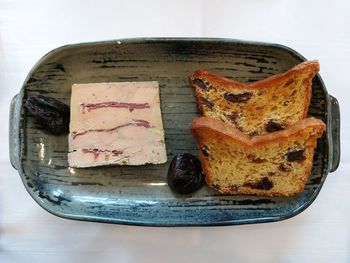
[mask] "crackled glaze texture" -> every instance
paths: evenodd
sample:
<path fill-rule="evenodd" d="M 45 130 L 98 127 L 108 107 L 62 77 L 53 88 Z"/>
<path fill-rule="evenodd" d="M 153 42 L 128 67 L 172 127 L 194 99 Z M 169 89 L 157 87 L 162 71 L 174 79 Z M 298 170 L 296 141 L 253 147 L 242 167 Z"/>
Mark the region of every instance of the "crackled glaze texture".
<path fill-rule="evenodd" d="M 176 153 L 187 152 L 197 155 L 197 148 L 188 128 L 191 121 L 198 116 L 192 89 L 188 84 L 187 77 L 196 69 L 204 69 L 241 82 L 252 82 L 274 74 L 284 72 L 304 59 L 295 52 L 283 46 L 230 40 L 210 39 L 141 39 L 115 41 L 70 45 L 54 50 L 40 60 L 28 76 L 20 93 L 13 103 L 11 139 L 12 162 L 17 168 L 28 191 L 39 204 L 47 210 L 57 215 L 72 219 L 142 225 L 164 226 L 240 224 L 281 220 L 293 216 L 307 207 L 317 195 L 330 169 L 336 169 L 337 159 L 331 160 L 332 140 L 330 136 L 332 107 L 337 111 L 336 99 L 331 101 L 319 75 L 313 79 L 313 91 L 309 115 L 322 119 L 328 126 L 327 133 L 318 142 L 312 173 L 304 191 L 299 195 L 288 198 L 270 198 L 246 196 L 232 196 L 222 195 L 206 187 L 192 195 L 177 195 L 171 192 L 165 181 L 169 164 Z M 84 169 L 69 168 L 67 161 L 68 144 L 66 136 L 52 136 L 39 129 L 34 119 L 22 106 L 22 100 L 28 96 L 41 94 L 51 96 L 69 105 L 71 87 L 73 83 L 116 82 L 121 81 L 158 81 L 160 85 L 161 108 L 164 125 L 168 163 L 161 165 L 148 165 L 136 167 L 100 167 Z M 335 135 L 335 152 L 337 153 L 339 142 Z M 339 124 L 339 118 L 334 117 L 334 122 Z"/>

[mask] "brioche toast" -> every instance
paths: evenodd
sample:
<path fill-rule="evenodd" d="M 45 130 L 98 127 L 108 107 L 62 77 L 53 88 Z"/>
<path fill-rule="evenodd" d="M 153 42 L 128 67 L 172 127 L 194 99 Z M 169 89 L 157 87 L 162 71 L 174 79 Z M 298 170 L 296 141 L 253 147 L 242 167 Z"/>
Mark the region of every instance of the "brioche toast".
<path fill-rule="evenodd" d="M 282 130 L 294 123 L 306 117 L 310 101 L 312 88 L 312 79 L 319 70 L 319 63 L 316 61 L 306 61 L 295 66 L 286 72 L 263 79 L 250 84 L 246 84 L 222 77 L 203 70 L 196 71 L 189 77 L 189 81 L 194 90 L 198 109 L 206 116 L 221 120 L 251 136 L 262 135 L 279 130 Z"/>
<path fill-rule="evenodd" d="M 199 150 L 199 157 L 204 171 L 206 175 L 206 181 L 208 185 L 222 193 L 229 194 L 247 194 L 269 196 L 289 196 L 294 195 L 302 191 L 311 172 L 314 152 L 317 140 L 323 133 L 326 126 L 322 121 L 315 118 L 307 118 L 299 121 L 284 130 L 279 131 L 261 136 L 251 137 L 235 127 L 224 122 L 210 117 L 200 117 L 193 121 L 190 128 L 192 133 L 197 141 Z"/>

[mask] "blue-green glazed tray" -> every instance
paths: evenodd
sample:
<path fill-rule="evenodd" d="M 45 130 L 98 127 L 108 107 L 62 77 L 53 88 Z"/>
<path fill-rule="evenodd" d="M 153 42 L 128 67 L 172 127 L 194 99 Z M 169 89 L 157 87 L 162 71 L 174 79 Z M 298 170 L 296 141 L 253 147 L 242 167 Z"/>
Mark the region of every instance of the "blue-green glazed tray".
<path fill-rule="evenodd" d="M 10 154 L 12 166 L 17 169 L 28 192 L 41 207 L 55 215 L 71 219 L 124 224 L 158 226 L 202 226 L 231 225 L 277 221 L 291 217 L 299 213 L 309 206 L 319 193 L 328 173 L 334 171 L 338 167 L 340 149 L 339 134 L 340 116 L 337 100 L 328 94 L 320 76 L 316 76 L 313 81 L 313 91 L 309 114 L 323 120 L 327 125 L 327 132 L 318 142 L 311 175 L 303 192 L 293 197 L 282 198 L 274 197 L 232 196 L 220 194 L 206 187 L 191 195 L 177 195 L 171 192 L 165 180 L 170 160 L 176 153 L 185 152 L 197 154 L 196 144 L 189 131 L 189 124 L 197 115 L 194 96 L 186 78 L 196 69 L 205 69 L 229 78 L 244 82 L 252 82 L 287 70 L 305 59 L 295 51 L 282 45 L 241 41 L 226 39 L 191 39 L 153 38 L 151 39 L 132 39 L 68 45 L 55 49 L 43 57 L 34 67 L 28 75 L 18 95 L 12 100 L 10 116 Z M 68 149 L 67 136 L 55 136 L 45 133 L 23 107 L 23 102 L 27 96 L 40 94 L 50 96 L 69 104 L 72 84 L 76 83 L 120 81 L 152 81 L 159 81 L 162 114 L 168 158 L 168 163 L 161 165 L 148 165 L 135 167 L 119 166 L 82 169 L 70 168 L 67 162 L 67 153 Z"/>

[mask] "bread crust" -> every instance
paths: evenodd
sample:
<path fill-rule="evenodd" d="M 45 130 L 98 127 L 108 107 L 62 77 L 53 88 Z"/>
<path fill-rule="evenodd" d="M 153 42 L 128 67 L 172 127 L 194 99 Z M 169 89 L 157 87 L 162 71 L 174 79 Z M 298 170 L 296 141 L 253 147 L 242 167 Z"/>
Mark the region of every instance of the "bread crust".
<path fill-rule="evenodd" d="M 319 137 L 324 131 L 326 127 L 323 121 L 313 117 L 303 119 L 292 125 L 289 128 L 260 136 L 251 137 L 243 133 L 238 129 L 222 121 L 213 118 L 207 117 L 200 117 L 191 122 L 190 128 L 192 133 L 196 138 L 198 135 L 198 130 L 202 128 L 212 130 L 218 133 L 221 138 L 224 139 L 234 140 L 242 146 L 250 147 L 254 147 L 266 144 L 272 142 L 284 140 L 288 140 L 292 135 L 298 133 L 304 129 L 307 128 L 313 127 L 315 131 L 315 136 Z"/>
<path fill-rule="evenodd" d="M 196 100 L 197 105 L 201 104 L 199 91 L 196 87 L 194 82 L 196 79 L 200 79 L 204 80 L 213 85 L 218 87 L 222 90 L 229 92 L 233 90 L 238 90 L 240 89 L 256 91 L 266 89 L 272 89 L 277 86 L 277 84 L 296 77 L 302 74 L 308 74 L 308 78 L 305 78 L 305 82 L 311 81 L 312 79 L 320 69 L 319 62 L 316 60 L 312 60 L 303 62 L 295 66 L 287 71 L 283 73 L 274 75 L 258 81 L 249 84 L 243 83 L 222 77 L 204 70 L 198 70 L 193 73 L 189 78 L 189 83 L 194 89 Z M 312 89 L 312 85 L 305 85 L 305 95 L 303 103 L 303 109 L 302 118 L 305 118 L 307 115 L 309 105 L 311 97 Z"/>
<path fill-rule="evenodd" d="M 316 60 L 312 60 L 310 61 L 306 61 L 296 65 L 287 71 L 279 74 L 273 75 L 264 79 L 256 81 L 252 83 L 247 83 L 249 84 L 239 82 L 234 80 L 219 76 L 213 73 L 209 72 L 205 70 L 196 70 L 189 78 L 190 85 L 194 85 L 193 81 L 197 78 L 202 78 L 206 80 L 210 83 L 214 84 L 225 90 L 229 91 L 233 88 L 239 88 L 250 89 L 255 90 L 268 88 L 272 86 L 277 82 L 282 80 L 289 79 L 294 76 L 307 72 L 316 74 L 320 69 L 319 62 Z"/>
<path fill-rule="evenodd" d="M 224 140 L 230 142 L 234 141 L 237 145 L 238 144 L 243 148 L 249 149 L 280 141 L 288 141 L 291 137 L 300 133 L 305 129 L 312 129 L 312 138 L 318 138 L 322 135 L 326 128 L 326 125 L 321 120 L 314 118 L 309 118 L 301 120 L 284 130 L 252 138 L 242 132 L 236 128 L 216 119 L 208 117 L 201 117 L 194 120 L 191 124 L 190 128 L 193 135 L 197 140 L 199 149 L 200 147 L 203 136 L 207 136 L 208 131 L 214 132 L 215 136 L 215 140 Z M 236 189 L 232 189 L 226 188 L 213 184 L 208 162 L 202 151 L 199 150 L 199 158 L 202 164 L 202 167 L 206 175 L 206 181 L 209 186 L 225 194 L 243 194 L 267 196 L 290 196 L 302 192 L 312 169 L 312 158 L 305 167 L 305 171 L 298 186 L 298 189 L 292 192 L 279 192 L 267 190 L 253 189 L 246 187 L 240 187 Z M 313 155 L 317 140 L 315 139 L 310 146 L 312 150 L 311 155 Z"/>

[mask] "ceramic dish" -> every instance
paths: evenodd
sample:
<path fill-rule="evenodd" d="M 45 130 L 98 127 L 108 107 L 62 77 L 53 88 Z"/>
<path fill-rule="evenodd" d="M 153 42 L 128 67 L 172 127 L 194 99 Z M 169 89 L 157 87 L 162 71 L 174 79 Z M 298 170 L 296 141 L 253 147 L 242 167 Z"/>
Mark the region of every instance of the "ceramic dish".
<path fill-rule="evenodd" d="M 185 152 L 197 154 L 196 144 L 189 132 L 189 124 L 197 115 L 193 93 L 186 79 L 194 70 L 205 69 L 242 82 L 252 82 L 285 71 L 305 59 L 295 51 L 281 45 L 222 39 L 133 39 L 68 45 L 58 48 L 45 55 L 34 67 L 27 77 L 21 90 L 12 101 L 10 116 L 10 150 L 11 162 L 18 171 L 27 190 L 37 203 L 50 212 L 58 216 L 71 219 L 126 224 L 161 226 L 185 226 L 228 225 L 277 221 L 294 216 L 310 205 L 320 191 L 328 173 L 334 171 L 339 163 L 339 128 L 340 122 L 339 107 L 336 99 L 328 94 L 319 74 L 314 78 L 312 99 L 308 115 L 322 119 L 327 125 L 327 132 L 318 142 L 311 175 L 303 192 L 293 197 L 279 198 L 222 195 L 206 187 L 191 195 L 182 196 L 172 193 L 166 183 L 166 175 L 170 160 L 176 153 Z M 134 167 L 102 167 L 86 169 L 69 168 L 67 161 L 67 136 L 52 136 L 38 129 L 38 125 L 23 107 L 23 101 L 27 96 L 40 94 L 50 96 L 69 104 L 71 87 L 73 83 L 121 81 L 150 81 L 157 80 L 160 84 L 161 105 L 167 151 L 169 162 L 163 165 L 149 165 Z"/>

